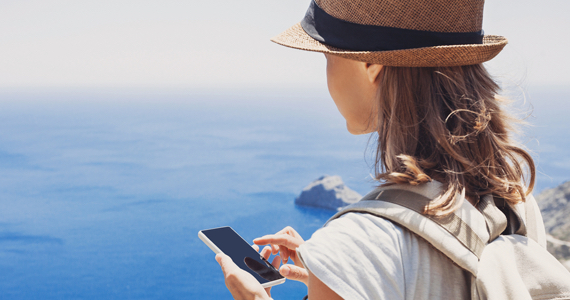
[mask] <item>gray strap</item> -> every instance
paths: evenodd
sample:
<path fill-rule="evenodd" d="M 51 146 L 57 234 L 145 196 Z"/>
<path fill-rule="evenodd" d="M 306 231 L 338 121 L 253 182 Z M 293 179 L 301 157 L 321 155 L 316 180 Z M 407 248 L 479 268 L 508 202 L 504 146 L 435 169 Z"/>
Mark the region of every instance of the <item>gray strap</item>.
<path fill-rule="evenodd" d="M 534 199 L 531 197 L 527 197 L 526 201 L 525 202 L 525 214 L 526 214 L 525 218 L 527 230 L 527 237 L 528 237 L 539 243 L 538 233 L 537 222 Z"/>
<path fill-rule="evenodd" d="M 429 219 L 437 224 L 451 234 L 464 246 L 479 258 L 485 246 L 485 244 L 478 235 L 474 232 L 472 228 L 459 217 L 453 213 L 443 217 L 428 216 L 423 214 L 425 208 L 432 199 L 419 194 L 405 190 L 390 189 L 388 190 L 376 190 L 366 195 L 362 200 L 377 200 L 396 204 L 411 210 Z M 332 217 L 329 221 L 333 220 L 346 213 L 351 212 L 362 212 L 374 214 L 373 211 L 360 208 L 353 209 L 349 207 L 339 212 Z M 407 224 L 399 224 L 405 227 Z"/>
<path fill-rule="evenodd" d="M 489 234 L 489 242 L 493 241 L 496 238 L 507 228 L 507 219 L 505 215 L 498 209 L 494 202 L 492 194 L 489 194 L 482 197 L 478 204 L 478 208 L 484 217 L 487 225 L 487 230 Z"/>
<path fill-rule="evenodd" d="M 510 205 L 502 198 L 496 198 L 492 199 L 495 206 L 503 208 L 504 213 L 505 211 L 508 227 L 508 232 L 505 234 L 516 234 L 524 236 L 527 236 L 526 218 L 525 216 L 521 216 L 518 211 L 517 208 Z"/>

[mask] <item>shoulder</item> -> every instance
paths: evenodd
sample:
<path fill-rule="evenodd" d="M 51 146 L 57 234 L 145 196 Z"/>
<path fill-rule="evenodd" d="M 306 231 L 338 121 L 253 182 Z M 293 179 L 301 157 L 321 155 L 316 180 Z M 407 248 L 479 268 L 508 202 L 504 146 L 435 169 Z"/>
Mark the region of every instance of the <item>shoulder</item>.
<path fill-rule="evenodd" d="M 442 291 L 442 282 L 446 280 L 454 282 L 463 277 L 463 271 L 423 239 L 404 228 L 386 219 L 363 213 L 348 213 L 330 222 L 324 227 L 315 232 L 307 242 L 297 249 L 307 268 L 324 283 L 344 299 L 429 299 L 428 295 L 444 295 L 463 299 L 467 289 L 464 282 Z"/>
<path fill-rule="evenodd" d="M 313 256 L 318 255 L 336 261 L 340 261 L 351 263 L 362 264 L 362 258 L 365 257 L 375 264 L 375 260 L 384 258 L 389 259 L 389 264 L 399 264 L 402 258 L 402 244 L 404 232 L 402 228 L 388 220 L 363 213 L 347 213 L 341 217 L 330 222 L 324 227 L 316 231 L 312 236 L 300 249 L 307 256 Z M 373 257 L 369 255 L 372 253 L 377 253 L 381 254 Z"/>
<path fill-rule="evenodd" d="M 402 299 L 404 294 L 404 270 L 402 258 L 402 238 L 403 230 L 398 226 L 387 220 L 366 214 L 354 213 L 348 213 L 333 221 L 314 233 L 312 237 L 297 250 L 305 265 L 310 271 L 339 295 L 346 299 Z"/>
<path fill-rule="evenodd" d="M 364 213 L 347 213 L 341 217 L 330 222 L 327 226 L 317 230 L 306 244 L 306 249 L 312 253 L 326 255 L 338 261 L 343 260 L 353 263 L 362 264 L 362 258 L 366 258 L 372 264 L 376 263 L 389 264 L 393 265 L 392 269 L 399 269 L 401 266 L 403 241 L 407 239 L 406 237 L 409 233 L 396 224 L 388 220 Z M 380 255 L 370 256 L 372 252 Z"/>
<path fill-rule="evenodd" d="M 347 213 L 339 218 L 331 221 L 324 227 L 315 232 L 311 239 L 317 242 L 329 240 L 370 240 L 374 241 L 380 239 L 385 242 L 389 241 L 393 242 L 394 246 L 398 246 L 398 237 L 402 235 L 403 231 L 401 227 L 386 219 L 377 217 L 370 214 L 362 213 Z"/>

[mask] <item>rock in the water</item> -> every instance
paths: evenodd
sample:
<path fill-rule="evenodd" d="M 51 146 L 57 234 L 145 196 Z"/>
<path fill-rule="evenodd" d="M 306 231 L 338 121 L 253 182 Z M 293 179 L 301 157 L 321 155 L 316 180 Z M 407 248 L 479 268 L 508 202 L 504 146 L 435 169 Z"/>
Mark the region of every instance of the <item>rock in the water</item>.
<path fill-rule="evenodd" d="M 295 199 L 295 204 L 299 205 L 316 207 L 328 209 L 337 210 L 340 208 L 359 201 L 362 197 L 360 194 L 349 188 L 344 184 L 340 176 L 327 176 L 325 175 L 314 181 L 303 189 L 302 193 Z"/>

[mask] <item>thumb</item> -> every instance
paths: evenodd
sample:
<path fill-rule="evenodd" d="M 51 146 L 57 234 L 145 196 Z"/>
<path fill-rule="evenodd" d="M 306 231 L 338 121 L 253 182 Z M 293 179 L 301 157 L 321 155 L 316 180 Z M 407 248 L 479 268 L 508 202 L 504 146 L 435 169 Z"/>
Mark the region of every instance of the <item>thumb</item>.
<path fill-rule="evenodd" d="M 223 273 L 227 276 L 227 274 L 233 271 L 237 268 L 238 268 L 229 256 L 228 256 L 223 253 L 218 253 L 215 258 L 216 260 L 219 264 L 221 268 Z"/>
<path fill-rule="evenodd" d="M 308 283 L 308 277 L 309 275 L 307 270 L 303 268 L 293 265 L 283 265 L 279 270 L 281 275 L 288 279 L 294 280 L 302 282 L 306 284 Z"/>

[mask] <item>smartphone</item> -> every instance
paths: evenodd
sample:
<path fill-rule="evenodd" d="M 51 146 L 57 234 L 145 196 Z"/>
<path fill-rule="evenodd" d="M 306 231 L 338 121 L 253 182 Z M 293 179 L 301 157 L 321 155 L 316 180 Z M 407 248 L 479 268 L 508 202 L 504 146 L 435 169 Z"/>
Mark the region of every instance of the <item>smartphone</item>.
<path fill-rule="evenodd" d="M 208 247 L 216 253 L 223 253 L 229 256 L 237 266 L 253 275 L 259 282 L 265 288 L 284 283 L 285 279 L 273 265 L 272 265 L 264 258 L 236 232 L 230 227 L 225 227 L 203 230 L 199 231 L 198 236 Z"/>

